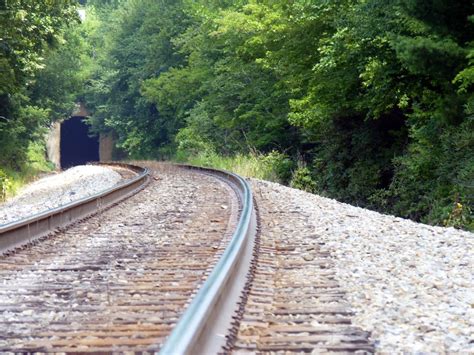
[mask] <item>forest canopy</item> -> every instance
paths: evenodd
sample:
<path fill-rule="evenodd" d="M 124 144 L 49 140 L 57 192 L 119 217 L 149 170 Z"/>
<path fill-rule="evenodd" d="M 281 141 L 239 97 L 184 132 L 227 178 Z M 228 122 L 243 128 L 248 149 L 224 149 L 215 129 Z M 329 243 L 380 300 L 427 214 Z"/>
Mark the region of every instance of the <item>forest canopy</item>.
<path fill-rule="evenodd" d="M 346 202 L 423 222 L 474 229 L 474 3 L 469 1 L 425 0 L 260 0 L 90 0 L 86 2 L 6 0 L 1 6 L 0 63 L 0 166 L 21 160 L 22 148 L 49 122 L 67 115 L 74 102 L 84 101 L 91 113 L 89 121 L 95 133 L 114 133 L 119 147 L 133 157 L 160 159 L 183 159 L 195 155 L 259 154 L 269 157 L 282 182 Z M 86 7 L 86 19 L 80 24 L 75 11 L 78 6 Z"/>

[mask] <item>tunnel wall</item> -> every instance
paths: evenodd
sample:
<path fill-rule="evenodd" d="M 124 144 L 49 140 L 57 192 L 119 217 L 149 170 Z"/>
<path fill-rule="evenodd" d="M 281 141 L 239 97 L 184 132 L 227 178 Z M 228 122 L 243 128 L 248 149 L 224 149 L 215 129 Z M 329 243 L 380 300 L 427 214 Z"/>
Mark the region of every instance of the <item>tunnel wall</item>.
<path fill-rule="evenodd" d="M 54 122 L 49 129 L 46 135 L 46 149 L 47 159 L 54 164 L 56 169 L 61 169 L 60 156 L 60 150 L 61 128 L 61 122 Z"/>
<path fill-rule="evenodd" d="M 61 122 L 55 122 L 48 131 L 46 135 L 46 149 L 47 159 L 53 163 L 56 169 L 61 169 L 61 153 L 60 149 L 61 129 Z M 112 134 L 101 134 L 99 140 L 99 160 L 102 162 L 112 161 L 113 157 L 115 142 Z"/>

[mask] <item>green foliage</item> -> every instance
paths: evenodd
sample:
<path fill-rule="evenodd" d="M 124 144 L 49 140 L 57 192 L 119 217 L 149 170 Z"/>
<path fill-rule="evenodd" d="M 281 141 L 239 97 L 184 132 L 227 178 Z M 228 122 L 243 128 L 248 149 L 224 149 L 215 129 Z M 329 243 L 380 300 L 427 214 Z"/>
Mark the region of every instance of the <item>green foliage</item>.
<path fill-rule="evenodd" d="M 36 178 L 38 174 L 53 171 L 55 167 L 52 163 L 46 160 L 45 153 L 45 145 L 43 139 L 39 139 L 36 141 L 28 144 L 25 154 L 25 160 L 21 162 L 17 162 L 18 165 L 13 169 L 8 167 L 0 170 L 0 201 L 15 195 L 22 187 Z"/>
<path fill-rule="evenodd" d="M 28 146 L 31 141 L 40 137 L 49 118 L 48 110 L 33 106 L 27 105 L 27 98 L 12 102 L 16 106 L 15 119 L 0 120 L 0 146 L 2 153 L 0 156 L 0 166 L 19 169 L 26 160 Z M 21 108 L 20 104 L 24 105 Z"/>
<path fill-rule="evenodd" d="M 207 155 L 215 153 L 214 147 L 207 141 L 195 133 L 191 127 L 186 127 L 181 129 L 176 136 L 176 142 L 178 143 L 177 152 L 176 156 L 178 160 L 184 160 L 190 156 Z"/>
<path fill-rule="evenodd" d="M 299 166 L 294 172 L 291 179 L 290 184 L 291 187 L 312 193 L 318 192 L 317 184 L 312 177 L 311 172 L 306 166 Z"/>
<path fill-rule="evenodd" d="M 469 207 L 462 204 L 458 202 L 456 202 L 453 207 L 448 216 L 443 222 L 445 226 L 459 228 L 466 227 L 474 231 L 474 221 L 473 214 Z"/>
<path fill-rule="evenodd" d="M 11 0 L 0 5 L 0 165 L 10 177 L 30 166 L 35 170 L 49 168 L 43 164 L 42 137 L 47 126 L 56 119 L 69 115 L 75 101 L 85 101 L 92 114 L 89 121 L 95 132 L 114 133 L 118 138 L 118 145 L 134 157 L 173 158 L 236 170 L 246 175 L 279 181 L 355 204 L 426 222 L 472 229 L 474 170 L 474 3 L 468 2 L 405 0 L 277 1 L 167 0 L 87 0 L 87 19 L 79 24 L 73 0 L 49 1 Z M 297 169 L 294 162 L 302 158 L 303 164 Z"/>
<path fill-rule="evenodd" d="M 45 58 L 43 57 L 49 46 L 56 45 L 61 41 L 62 26 L 67 22 L 77 20 L 73 0 L 44 1 L 24 0 L 8 0 L 0 3 L 0 74 L 0 95 L 11 94 L 22 88 L 45 64 Z"/>
<path fill-rule="evenodd" d="M 464 211 L 468 214 L 474 204 L 474 157 L 472 153 L 474 149 L 474 120 L 471 118 L 459 126 L 441 129 L 431 126 L 432 132 L 426 128 L 412 131 L 415 140 L 424 144 L 412 145 L 410 153 L 397 159 L 395 163 L 399 164 L 389 192 L 388 204 L 395 213 L 414 219 L 420 219 L 428 223 L 442 223 L 447 218 L 455 203 L 460 203 L 465 206 Z"/>
<path fill-rule="evenodd" d="M 247 154 L 238 154 L 231 156 L 226 156 L 220 155 L 214 152 L 202 152 L 197 155 L 184 156 L 180 155 L 178 161 L 200 166 L 206 166 L 231 171 L 243 176 L 282 183 L 289 173 L 286 169 L 292 164 L 288 157 L 282 153 L 272 152 L 266 155 L 255 152 Z"/>
<path fill-rule="evenodd" d="M 69 117 L 74 108 L 80 92 L 84 83 L 84 58 L 82 53 L 87 50 L 86 45 L 81 33 L 82 26 L 67 28 L 63 35 L 64 43 L 57 48 L 50 50 L 47 54 L 47 62 L 42 70 L 38 72 L 29 89 L 29 94 L 30 100 L 40 107 L 47 108 L 49 113 L 49 122 L 60 118 Z"/>
<path fill-rule="evenodd" d="M 263 176 L 348 202 L 424 222 L 472 228 L 474 169 L 473 123 L 474 111 L 474 3 L 467 2 L 407 0 L 275 1 L 168 0 L 162 1 L 143 0 L 96 1 L 88 8 L 91 14 L 83 32 L 87 56 L 81 59 L 86 85 L 81 94 L 93 113 L 90 121 L 97 132 L 116 131 L 120 146 L 136 157 L 167 157 L 238 170 L 252 176 Z M 59 112 L 61 108 L 37 102 L 33 105 Z M 301 158 L 305 164 L 295 170 L 294 161 Z M 16 74 L 6 70 L 6 77 Z"/>
<path fill-rule="evenodd" d="M 273 150 L 262 157 L 260 164 L 270 171 L 272 171 L 273 178 L 264 178 L 269 180 L 285 184 L 289 183 L 292 176 L 292 172 L 295 168 L 295 164 L 293 160 L 287 155 L 283 153 Z"/>
<path fill-rule="evenodd" d="M 46 160 L 46 149 L 44 140 L 39 139 L 30 143 L 28 147 L 27 154 L 27 161 L 23 170 L 24 175 L 30 176 L 34 176 L 40 172 L 47 172 L 51 171 L 55 169 L 55 165 L 53 163 Z"/>
<path fill-rule="evenodd" d="M 73 73 L 79 69 L 80 65 L 75 59 L 76 55 L 71 26 L 77 25 L 79 20 L 76 12 L 75 1 L 69 0 L 52 1 L 8 0 L 0 3 L 0 167 L 16 173 L 22 170 L 28 162 L 28 148 L 31 142 L 40 140 L 49 123 L 70 113 L 75 100 L 74 93 L 77 89 Z"/>
<path fill-rule="evenodd" d="M 6 199 L 7 193 L 11 186 L 11 182 L 9 177 L 7 176 L 5 172 L 0 169 L 0 201 L 4 201 Z"/>
<path fill-rule="evenodd" d="M 94 20 L 99 22 L 100 26 L 93 26 L 89 34 L 90 44 L 96 53 L 95 67 L 91 71 L 84 93 L 84 98 L 92 114 L 90 122 L 96 132 L 108 132 L 112 130 L 116 133 L 120 146 L 136 157 L 148 157 L 169 151 L 169 145 L 173 144 L 175 134 L 183 125 L 175 111 L 175 107 L 166 102 L 154 104 L 150 101 L 157 101 L 161 88 L 153 91 L 152 84 L 142 87 L 142 83 L 158 74 L 167 72 L 171 67 L 180 63 L 182 59 L 182 55 L 174 51 L 171 41 L 184 27 L 188 17 L 182 10 L 182 1 L 145 1 L 127 0 L 114 5 L 96 3 L 96 11 Z M 173 83 L 168 81 L 166 85 L 173 91 Z"/>

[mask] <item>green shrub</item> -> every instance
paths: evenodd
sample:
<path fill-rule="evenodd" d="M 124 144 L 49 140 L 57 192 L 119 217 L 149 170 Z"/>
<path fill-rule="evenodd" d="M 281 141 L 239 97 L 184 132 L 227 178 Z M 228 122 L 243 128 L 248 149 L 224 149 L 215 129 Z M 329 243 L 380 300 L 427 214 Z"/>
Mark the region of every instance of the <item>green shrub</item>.
<path fill-rule="evenodd" d="M 293 169 L 295 164 L 288 155 L 281 153 L 277 151 L 272 151 L 266 155 L 262 156 L 262 162 L 266 167 L 266 171 L 270 172 L 274 176 L 269 176 L 268 180 L 279 182 L 283 184 L 288 184 L 291 179 Z"/>
<path fill-rule="evenodd" d="M 205 155 L 211 155 L 215 152 L 211 144 L 203 139 L 191 127 L 187 127 L 180 130 L 176 136 L 175 141 L 177 145 L 176 157 L 178 161 L 187 161 L 191 157 L 195 157 Z"/>
<path fill-rule="evenodd" d="M 0 169 L 0 201 L 4 201 L 6 199 L 7 195 L 7 193 L 11 187 L 11 180 L 8 176 L 4 171 Z"/>
<path fill-rule="evenodd" d="M 291 179 L 290 184 L 291 187 L 312 193 L 316 193 L 318 191 L 316 182 L 312 179 L 311 173 L 308 167 L 304 166 L 299 166 L 294 172 Z"/>
<path fill-rule="evenodd" d="M 36 141 L 29 144 L 26 156 L 27 156 L 27 163 L 24 170 L 31 170 L 31 175 L 35 175 L 39 172 L 44 172 L 51 171 L 55 169 L 55 165 L 51 162 L 46 159 L 46 148 L 44 142 Z"/>
<path fill-rule="evenodd" d="M 463 228 L 471 229 L 471 231 L 474 226 L 474 221 L 472 217 L 472 212 L 469 207 L 458 202 L 456 202 L 453 207 L 448 216 L 443 222 L 444 225 L 448 227 Z"/>
<path fill-rule="evenodd" d="M 3 165 L 0 169 L 0 201 L 5 199 L 9 196 L 14 196 L 21 187 L 32 181 L 41 173 L 52 171 L 55 167 L 54 164 L 46 160 L 45 146 L 43 141 L 39 140 L 30 143 L 25 151 L 25 160 L 15 168 Z"/>

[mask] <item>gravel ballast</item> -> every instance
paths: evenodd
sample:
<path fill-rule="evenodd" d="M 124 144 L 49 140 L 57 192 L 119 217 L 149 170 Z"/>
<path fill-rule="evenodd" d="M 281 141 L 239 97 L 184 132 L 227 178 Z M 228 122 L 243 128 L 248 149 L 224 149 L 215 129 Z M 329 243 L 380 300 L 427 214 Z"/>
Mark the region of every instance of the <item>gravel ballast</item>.
<path fill-rule="evenodd" d="M 43 178 L 27 186 L 15 197 L 0 205 L 0 225 L 10 223 L 15 221 L 71 202 L 91 195 L 114 186 L 122 179 L 119 173 L 110 168 L 106 167 L 91 165 L 75 166 L 61 173 Z"/>
<path fill-rule="evenodd" d="M 337 280 L 347 293 L 347 298 L 355 313 L 353 324 L 371 333 L 371 339 L 379 353 L 474 353 L 474 234 L 450 228 L 434 227 L 356 207 L 273 183 L 251 179 L 257 201 L 262 195 L 275 206 L 274 211 L 287 210 L 304 215 L 305 226 L 291 225 L 292 219 L 286 220 L 283 230 L 291 230 L 291 235 L 303 243 L 322 242 L 334 258 Z M 99 166 L 78 166 L 60 174 L 41 179 L 25 188 L 19 195 L 0 206 L 0 225 L 82 198 L 113 186 L 121 180 L 120 175 L 112 169 Z M 280 232 L 282 241 L 289 237 Z"/>
<path fill-rule="evenodd" d="M 317 238 L 327 246 L 333 256 L 338 280 L 347 293 L 347 298 L 356 313 L 353 324 L 371 332 L 371 338 L 378 352 L 387 353 L 418 353 L 422 352 L 447 353 L 474 353 L 474 234 L 450 228 L 434 227 L 356 207 L 273 183 L 256 180 L 251 180 L 255 191 L 263 191 L 275 205 L 276 209 L 297 204 L 302 212 L 310 215 L 309 222 L 313 231 L 305 238 L 312 239 Z"/>

